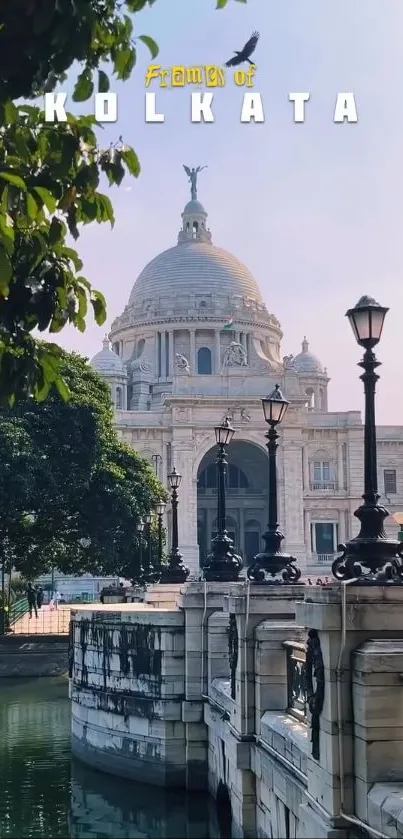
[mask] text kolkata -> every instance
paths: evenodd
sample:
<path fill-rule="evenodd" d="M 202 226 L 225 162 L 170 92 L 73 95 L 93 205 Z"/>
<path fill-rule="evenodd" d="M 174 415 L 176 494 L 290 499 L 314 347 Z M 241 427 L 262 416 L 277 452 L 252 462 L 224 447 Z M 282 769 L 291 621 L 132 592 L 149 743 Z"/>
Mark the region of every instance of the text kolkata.
<path fill-rule="evenodd" d="M 215 123 L 214 102 L 214 94 L 210 92 L 191 92 L 190 97 L 190 122 L 195 123 Z M 243 93 L 240 108 L 240 123 L 265 123 L 264 101 L 261 94 L 254 91 Z M 333 123 L 358 123 L 358 114 L 355 96 L 354 92 L 338 92 L 335 98 L 333 108 Z M 115 123 L 118 119 L 118 97 L 114 92 L 94 94 L 94 116 L 98 123 Z M 67 94 L 63 92 L 45 94 L 44 101 L 45 122 L 67 122 L 66 104 Z M 309 112 L 310 92 L 292 92 L 287 95 L 292 109 L 292 118 L 295 123 L 304 123 Z M 165 123 L 165 114 L 162 108 L 162 96 L 158 102 L 156 92 L 145 92 L 145 123 Z"/>

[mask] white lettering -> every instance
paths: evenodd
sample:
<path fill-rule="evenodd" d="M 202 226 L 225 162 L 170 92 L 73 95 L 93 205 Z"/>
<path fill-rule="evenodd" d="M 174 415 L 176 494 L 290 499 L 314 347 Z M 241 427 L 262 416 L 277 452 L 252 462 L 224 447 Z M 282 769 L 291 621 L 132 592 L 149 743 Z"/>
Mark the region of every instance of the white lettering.
<path fill-rule="evenodd" d="M 214 123 L 214 116 L 211 107 L 213 100 L 213 93 L 191 93 L 191 119 L 192 123 L 198 123 L 202 122 Z"/>
<path fill-rule="evenodd" d="M 356 106 L 355 97 L 353 92 L 343 92 L 337 94 L 337 97 L 334 114 L 334 123 L 342 123 L 346 121 L 349 123 L 358 123 L 358 115 Z"/>
<path fill-rule="evenodd" d="M 113 123 L 117 121 L 117 93 L 105 92 L 107 93 L 99 93 L 95 94 L 95 117 L 98 122 L 103 123 Z"/>
<path fill-rule="evenodd" d="M 145 95 L 145 121 L 148 123 L 162 123 L 165 121 L 165 117 L 163 113 L 158 113 L 156 110 L 156 92 L 147 92 Z"/>
<path fill-rule="evenodd" d="M 260 123 L 264 123 L 265 121 L 262 99 L 260 93 L 245 93 L 243 98 L 240 121 L 243 123 L 250 123 L 251 121 Z"/>
<path fill-rule="evenodd" d="M 305 103 L 309 101 L 310 97 L 310 92 L 293 92 L 289 94 L 289 101 L 294 104 L 294 111 L 293 118 L 295 123 L 305 123 Z"/>
<path fill-rule="evenodd" d="M 45 121 L 50 123 L 59 122 L 67 122 L 67 115 L 64 107 L 68 94 L 60 92 L 56 94 L 52 93 L 46 93 L 44 97 Z"/>

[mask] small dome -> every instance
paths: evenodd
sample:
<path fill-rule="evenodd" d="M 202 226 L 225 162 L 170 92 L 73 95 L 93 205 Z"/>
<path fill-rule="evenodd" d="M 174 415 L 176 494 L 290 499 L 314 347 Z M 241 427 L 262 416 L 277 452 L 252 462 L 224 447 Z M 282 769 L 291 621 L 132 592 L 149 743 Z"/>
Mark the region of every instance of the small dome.
<path fill-rule="evenodd" d="M 183 214 L 203 214 L 207 215 L 207 214 L 202 204 L 197 200 L 190 200 L 186 205 L 184 209 Z"/>
<path fill-rule="evenodd" d="M 293 360 L 293 367 L 301 374 L 323 374 L 323 367 L 319 359 L 313 353 L 309 352 L 309 345 L 305 336 L 302 345 L 302 350 Z"/>
<path fill-rule="evenodd" d="M 110 347 L 109 339 L 105 336 L 102 343 L 102 350 L 100 351 L 91 359 L 90 364 L 94 370 L 104 376 L 117 375 L 126 375 L 126 369 L 121 359 Z"/>

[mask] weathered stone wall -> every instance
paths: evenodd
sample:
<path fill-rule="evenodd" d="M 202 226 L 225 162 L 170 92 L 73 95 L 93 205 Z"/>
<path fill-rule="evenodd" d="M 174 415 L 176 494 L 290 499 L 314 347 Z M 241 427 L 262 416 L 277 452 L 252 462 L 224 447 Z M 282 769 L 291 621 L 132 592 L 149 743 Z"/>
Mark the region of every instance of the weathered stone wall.
<path fill-rule="evenodd" d="M 182 705 L 185 696 L 184 675 L 184 614 L 177 610 L 154 609 L 139 611 L 105 611 L 76 613 L 73 618 L 74 659 L 71 686 L 73 753 L 95 767 L 122 776 L 159 785 L 184 787 L 186 783 L 186 754 Z"/>
<path fill-rule="evenodd" d="M 259 586 L 241 582 L 229 585 L 189 583 L 170 592 L 150 591 L 148 604 L 134 604 L 113 612 L 112 605 L 95 612 L 83 609 L 74 616 L 74 659 L 71 684 L 74 752 L 86 762 L 109 773 L 161 785 L 195 789 L 208 787 L 213 796 L 230 806 L 233 839 L 309 839 L 361 839 L 403 836 L 403 680 L 403 589 L 398 586 L 346 587 Z M 310 704 L 306 703 L 306 687 L 310 693 Z"/>
<path fill-rule="evenodd" d="M 0 638 L 0 679 L 5 678 L 49 677 L 62 675 L 68 672 L 68 643 L 67 636 L 56 636 L 8 635 Z"/>

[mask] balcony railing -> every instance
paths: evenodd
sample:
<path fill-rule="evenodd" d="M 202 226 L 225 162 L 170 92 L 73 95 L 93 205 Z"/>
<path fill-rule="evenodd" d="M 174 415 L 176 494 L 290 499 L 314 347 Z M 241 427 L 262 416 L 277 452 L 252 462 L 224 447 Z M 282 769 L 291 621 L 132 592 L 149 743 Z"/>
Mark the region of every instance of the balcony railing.
<path fill-rule="evenodd" d="M 306 714 L 307 698 L 305 675 L 306 649 L 305 644 L 299 642 L 285 641 L 284 646 L 286 650 L 287 660 L 287 710 L 291 713 L 300 718 L 305 718 Z"/>
<path fill-rule="evenodd" d="M 316 553 L 312 554 L 312 564 L 316 564 L 331 565 L 335 558 L 336 554 L 334 553 Z"/>
<path fill-rule="evenodd" d="M 325 480 L 321 481 L 311 481 L 309 485 L 310 491 L 325 492 L 334 492 L 338 490 L 338 485 L 337 481 L 329 480 Z"/>

